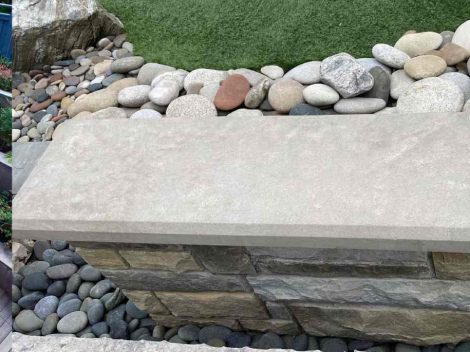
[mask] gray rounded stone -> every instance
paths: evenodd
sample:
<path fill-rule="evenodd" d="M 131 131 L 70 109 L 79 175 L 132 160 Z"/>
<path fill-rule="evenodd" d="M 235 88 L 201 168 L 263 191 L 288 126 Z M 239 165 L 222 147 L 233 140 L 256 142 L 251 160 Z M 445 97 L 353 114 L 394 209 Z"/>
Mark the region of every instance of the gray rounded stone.
<path fill-rule="evenodd" d="M 368 71 L 375 67 L 380 67 L 386 71 L 387 73 L 392 74 L 392 69 L 386 65 L 383 64 L 378 61 L 374 58 L 360 58 L 355 60 Z"/>
<path fill-rule="evenodd" d="M 175 99 L 179 96 L 180 87 L 177 81 L 170 79 L 164 79 L 159 81 L 150 92 L 148 96 L 150 100 L 155 104 L 161 106 L 167 106 Z"/>
<path fill-rule="evenodd" d="M 402 51 L 391 46 L 387 44 L 376 44 L 372 49 L 373 56 L 380 62 L 388 66 L 396 69 L 400 69 L 404 67 L 405 63 L 410 59 L 410 56 Z"/>
<path fill-rule="evenodd" d="M 30 263 L 21 269 L 21 273 L 23 276 L 27 276 L 31 274 L 40 272 L 41 273 L 45 273 L 50 266 L 49 262 L 43 261 L 36 261 L 31 263 Z"/>
<path fill-rule="evenodd" d="M 396 43 L 394 47 L 409 55 L 411 57 L 415 57 L 426 53 L 432 50 L 438 49 L 443 42 L 443 38 L 439 33 L 431 32 L 423 32 L 417 33 L 406 34 L 399 39 Z"/>
<path fill-rule="evenodd" d="M 414 83 L 404 92 L 400 96 L 397 102 L 397 111 L 400 113 L 414 113 L 437 112 L 461 112 L 464 104 L 464 93 L 454 84 L 443 79 L 434 77 L 421 80 Z"/>
<path fill-rule="evenodd" d="M 79 311 L 75 311 L 65 316 L 58 322 L 57 329 L 60 333 L 67 334 L 75 334 L 79 332 L 84 329 L 88 325 L 88 321 L 86 313 Z"/>
<path fill-rule="evenodd" d="M 59 305 L 57 311 L 58 316 L 61 318 L 73 312 L 78 311 L 79 311 L 82 304 L 82 301 L 79 299 L 71 299 Z"/>
<path fill-rule="evenodd" d="M 300 103 L 292 108 L 289 113 L 289 115 L 294 116 L 310 116 L 323 115 L 324 113 L 318 108 L 308 104 L 302 103 Z"/>
<path fill-rule="evenodd" d="M 105 279 L 100 281 L 93 286 L 90 291 L 90 297 L 99 299 L 100 298 L 105 294 L 109 292 L 114 286 L 110 280 Z"/>
<path fill-rule="evenodd" d="M 22 287 L 28 290 L 34 291 L 38 291 L 47 290 L 47 289 L 49 285 L 49 278 L 45 273 L 41 272 L 36 272 L 26 276 L 25 277 L 22 283 Z"/>
<path fill-rule="evenodd" d="M 162 115 L 158 112 L 152 109 L 141 109 L 131 115 L 130 119 L 161 119 L 162 117 Z"/>
<path fill-rule="evenodd" d="M 321 61 L 310 61 L 297 66 L 288 71 L 284 76 L 284 78 L 289 78 L 294 80 L 302 84 L 308 85 L 320 82 L 321 74 L 320 75 Z"/>
<path fill-rule="evenodd" d="M 208 69 L 200 68 L 202 69 L 197 69 L 190 72 L 184 79 L 184 88 L 187 92 L 191 85 L 196 84 L 201 84 L 201 87 L 211 83 L 220 83 L 228 77 L 228 72 L 216 70 Z"/>
<path fill-rule="evenodd" d="M 63 264 L 55 266 L 48 268 L 46 272 L 48 277 L 55 280 L 66 279 L 73 275 L 78 269 L 78 268 L 75 264 L 67 263 L 68 264 Z"/>
<path fill-rule="evenodd" d="M 277 79 L 282 78 L 284 74 L 284 70 L 279 66 L 275 65 L 266 65 L 268 66 L 263 66 L 260 71 L 262 71 L 260 72 L 268 77 L 268 78 L 273 79 Z"/>
<path fill-rule="evenodd" d="M 148 63 L 143 65 L 139 71 L 139 73 L 137 77 L 139 84 L 151 85 L 153 79 L 162 74 L 167 72 L 171 72 L 177 70 L 173 67 L 156 63 Z"/>
<path fill-rule="evenodd" d="M 95 283 L 89 282 L 83 282 L 80 286 L 78 290 L 78 297 L 82 300 L 83 300 L 90 295 L 91 288 L 92 289 L 95 285 Z"/>
<path fill-rule="evenodd" d="M 109 330 L 109 328 L 106 322 L 98 322 L 92 326 L 92 333 L 99 337 L 104 334 L 108 334 Z"/>
<path fill-rule="evenodd" d="M 48 288 L 47 291 L 47 295 L 52 295 L 58 297 L 62 296 L 65 292 L 66 288 L 66 285 L 65 280 L 59 280 L 61 281 L 56 281 L 51 284 Z"/>
<path fill-rule="evenodd" d="M 139 309 L 133 302 L 129 300 L 126 305 L 126 311 L 129 316 L 133 318 L 140 319 L 147 317 L 147 313 Z"/>
<path fill-rule="evenodd" d="M 81 277 L 79 273 L 76 273 L 72 275 L 67 282 L 66 287 L 66 292 L 69 293 L 74 293 L 78 292 L 78 290 L 82 282 L 82 281 Z"/>
<path fill-rule="evenodd" d="M 35 307 L 34 312 L 40 319 L 44 320 L 50 315 L 56 312 L 57 308 L 58 308 L 59 300 L 57 297 L 53 296 L 47 296 L 42 299 L 37 303 Z"/>
<path fill-rule="evenodd" d="M 239 332 L 237 331 L 229 334 L 225 339 L 227 347 L 236 348 L 241 348 L 250 346 L 251 342 L 251 337 L 247 334 L 243 332 Z"/>
<path fill-rule="evenodd" d="M 199 334 L 200 328 L 194 325 L 190 324 L 188 325 L 182 326 L 178 331 L 178 336 L 183 340 L 188 342 L 197 341 L 199 337 Z"/>
<path fill-rule="evenodd" d="M 464 100 L 466 101 L 470 99 L 470 77 L 464 74 L 456 72 L 452 72 L 450 73 L 446 73 L 438 77 L 455 84 L 455 85 L 460 88 L 464 94 Z"/>
<path fill-rule="evenodd" d="M 119 92 L 118 97 L 118 103 L 126 107 L 140 107 L 149 101 L 149 94 L 152 88 L 148 85 L 138 85 L 136 86 L 126 87 Z"/>
<path fill-rule="evenodd" d="M 327 85 L 318 83 L 320 84 L 314 84 L 304 88 L 303 93 L 304 100 L 309 104 L 316 106 L 326 106 L 335 104 L 340 98 L 339 94 L 332 88 Z"/>
<path fill-rule="evenodd" d="M 251 109 L 255 109 L 259 107 L 265 99 L 273 82 L 268 79 L 264 79 L 257 84 L 249 90 L 245 98 L 244 102 L 246 107 Z M 218 91 L 218 85 L 217 89 Z"/>
<path fill-rule="evenodd" d="M 25 333 L 29 333 L 42 328 L 44 321 L 38 318 L 32 310 L 22 310 L 16 317 L 14 321 L 15 327 L 20 331 Z"/>
<path fill-rule="evenodd" d="M 335 104 L 334 109 L 337 112 L 341 114 L 371 114 L 383 109 L 386 105 L 385 101 L 381 99 L 375 98 L 370 98 L 357 97 L 353 98 L 347 99 L 342 99 Z"/>
<path fill-rule="evenodd" d="M 400 95 L 410 87 L 415 81 L 414 79 L 407 75 L 405 71 L 403 70 L 397 70 L 391 75 L 390 90 L 390 94 L 393 99 L 398 99 Z"/>
<path fill-rule="evenodd" d="M 56 250 L 59 251 L 65 250 L 68 246 L 68 245 L 67 241 L 61 240 L 52 240 L 51 243 L 51 247 Z"/>
<path fill-rule="evenodd" d="M 47 316 L 45 320 L 41 330 L 41 334 L 44 336 L 52 334 L 56 331 L 58 322 L 59 322 L 59 317 L 56 313 L 50 314 L 52 315 Z"/>
<path fill-rule="evenodd" d="M 258 338 L 254 340 L 251 346 L 252 348 L 263 349 L 283 349 L 285 348 L 285 344 L 282 338 L 276 334 L 271 332 L 269 332 L 262 335 Z"/>
<path fill-rule="evenodd" d="M 349 54 L 345 53 L 340 53 L 323 60 L 321 67 L 321 78 L 322 82 L 332 87 L 344 98 L 350 98 L 364 93 L 372 89 L 374 82 L 373 76 Z"/>
<path fill-rule="evenodd" d="M 81 267 L 78 273 L 80 275 L 81 279 L 85 281 L 96 282 L 102 279 L 102 276 L 100 271 L 90 265 L 86 265 L 82 267 Z"/>
<path fill-rule="evenodd" d="M 343 339 L 335 338 L 323 338 L 320 342 L 320 348 L 322 352 L 348 352 L 348 348 L 346 343 Z"/>
<path fill-rule="evenodd" d="M 224 341 L 232 332 L 229 328 L 223 326 L 215 325 L 210 325 L 212 326 L 207 326 L 200 329 L 199 334 L 199 342 L 202 343 L 207 343 L 210 339 L 214 339 L 215 338 L 220 339 Z"/>
<path fill-rule="evenodd" d="M 88 310 L 87 313 L 89 323 L 93 325 L 99 322 L 103 319 L 105 313 L 105 309 L 103 303 L 102 305 L 101 301 L 97 300 L 98 301 L 93 302 L 91 306 Z"/>
<path fill-rule="evenodd" d="M 118 59 L 114 61 L 111 65 L 111 71 L 114 73 L 127 73 L 134 70 L 138 69 L 143 66 L 145 61 L 143 57 L 137 56 L 130 56 L 132 57 L 127 57 Z"/>
<path fill-rule="evenodd" d="M 384 100 L 387 104 L 390 96 L 391 77 L 386 71 L 379 67 L 374 67 L 368 72 L 373 76 L 374 80 L 374 84 L 373 88 L 364 95 L 364 97 L 371 98 L 376 98 Z"/>
<path fill-rule="evenodd" d="M 213 117 L 217 116 L 217 111 L 214 105 L 210 100 L 203 96 L 196 94 L 191 94 L 182 96 L 172 101 L 169 105 L 166 111 L 166 117 L 197 118 Z"/>

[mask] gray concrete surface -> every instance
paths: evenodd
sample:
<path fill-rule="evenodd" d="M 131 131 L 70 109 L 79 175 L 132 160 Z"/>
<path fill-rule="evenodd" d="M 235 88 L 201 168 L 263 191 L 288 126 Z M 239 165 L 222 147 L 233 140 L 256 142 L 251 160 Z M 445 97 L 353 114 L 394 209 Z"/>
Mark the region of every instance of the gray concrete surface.
<path fill-rule="evenodd" d="M 12 151 L 14 156 L 13 161 L 13 180 L 11 184 L 13 194 L 17 193 L 35 166 L 36 166 L 37 162 L 47 148 L 51 142 L 37 142 L 33 143 L 12 143 Z"/>
<path fill-rule="evenodd" d="M 43 239 L 57 238 L 76 241 L 168 243 L 223 245 L 348 248 L 470 252 L 470 115 L 463 113 L 439 114 L 241 118 L 167 119 L 156 121 L 115 120 L 97 121 L 73 121 L 65 123 L 14 200 L 14 229 L 16 237 Z"/>
<path fill-rule="evenodd" d="M 204 345 L 184 345 L 165 342 L 134 341 L 116 340 L 106 338 L 94 339 L 83 339 L 72 337 L 60 337 L 51 335 L 47 337 L 36 337 L 13 333 L 13 350 L 16 352 L 79 352 L 112 352 L 116 351 L 123 352 L 251 352 L 260 351 L 249 348 L 215 348 Z M 293 352 L 293 350 L 270 349 L 271 352 Z"/>

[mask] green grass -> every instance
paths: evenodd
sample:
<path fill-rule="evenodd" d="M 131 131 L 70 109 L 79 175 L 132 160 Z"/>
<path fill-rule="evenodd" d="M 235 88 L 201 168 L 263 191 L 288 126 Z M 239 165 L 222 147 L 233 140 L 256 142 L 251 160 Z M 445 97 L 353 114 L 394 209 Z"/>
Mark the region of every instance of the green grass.
<path fill-rule="evenodd" d="M 317 60 L 342 51 L 348 52 L 357 57 L 371 57 L 371 47 L 377 43 L 394 43 L 406 30 L 435 31 L 453 30 L 470 17 L 470 0 L 236 0 L 101 0 L 102 4 L 122 20 L 130 41 L 134 44 L 136 53 L 144 56 L 148 62 L 157 62 L 190 70 L 201 67 L 224 69 L 243 67 L 257 69 L 266 64 L 278 64 L 286 69 L 310 60 Z"/>
<path fill-rule="evenodd" d="M 12 218 L 11 203 L 11 194 L 8 192 L 2 192 L 0 195 L 0 241 L 3 242 L 10 240 L 12 232 L 11 231 Z"/>

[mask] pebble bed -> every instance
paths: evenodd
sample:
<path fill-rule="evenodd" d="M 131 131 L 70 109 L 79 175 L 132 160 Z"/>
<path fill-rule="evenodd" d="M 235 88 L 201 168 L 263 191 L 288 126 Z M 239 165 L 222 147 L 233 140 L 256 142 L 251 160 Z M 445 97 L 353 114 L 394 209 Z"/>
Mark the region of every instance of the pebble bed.
<path fill-rule="evenodd" d="M 327 337 L 315 337 L 304 334 L 296 336 L 280 335 L 271 332 L 261 333 L 246 331 L 233 331 L 227 327 L 215 325 L 204 326 L 188 325 L 170 328 L 157 324 L 143 311 L 138 308 L 111 282 L 103 277 L 100 271 L 87 264 L 66 241 L 37 241 L 34 245 L 33 254 L 29 262 L 15 273 L 13 279 L 12 300 L 13 330 L 27 335 L 42 336 L 57 334 L 87 338 L 108 338 L 133 340 L 166 341 L 183 344 L 205 344 L 215 347 L 251 347 L 256 349 L 285 348 L 301 351 L 345 352 L 350 351 L 387 352 L 470 352 L 470 342 L 454 346 L 450 345 L 434 346 L 423 348 L 406 344 L 382 343 Z"/>
<path fill-rule="evenodd" d="M 336 54 L 321 61 L 306 62 L 285 72 L 278 65 L 266 65 L 259 72 L 243 68 L 226 71 L 200 68 L 190 72 L 157 63 L 145 63 L 144 57 L 134 56 L 132 44 L 126 40 L 126 35 L 102 38 L 94 48 L 72 50 L 70 58 L 23 73 L 16 72 L 13 76 L 13 142 L 50 141 L 57 126 L 71 118 L 118 118 L 147 119 L 223 116 L 304 115 L 445 112 L 470 111 L 470 21 L 466 21 L 454 32 L 407 32 L 394 45 L 378 44 L 372 48 L 372 57 L 356 59 L 347 53 Z"/>

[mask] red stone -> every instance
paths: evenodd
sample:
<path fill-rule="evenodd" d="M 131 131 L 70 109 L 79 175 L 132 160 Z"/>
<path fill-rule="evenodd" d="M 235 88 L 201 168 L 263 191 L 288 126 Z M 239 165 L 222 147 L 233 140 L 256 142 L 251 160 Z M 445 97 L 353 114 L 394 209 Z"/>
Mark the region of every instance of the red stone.
<path fill-rule="evenodd" d="M 250 89 L 250 85 L 247 79 L 243 75 L 235 74 L 230 76 L 224 81 L 222 83 L 214 99 L 214 103 L 217 109 L 221 110 L 226 111 L 232 110 L 242 105 L 248 92 Z"/>
<path fill-rule="evenodd" d="M 38 111 L 46 109 L 51 103 L 52 105 L 52 99 L 49 99 L 45 101 L 40 103 L 34 103 L 30 108 L 30 112 L 34 113 Z"/>
<path fill-rule="evenodd" d="M 62 80 L 63 76 L 62 77 L 62 73 L 57 73 L 53 75 L 52 75 L 49 80 L 51 84 L 52 83 L 53 83 L 57 81 Z"/>
<path fill-rule="evenodd" d="M 51 96 L 52 101 L 59 101 L 61 100 L 66 96 L 68 95 L 63 91 L 59 91 L 55 93 Z"/>

